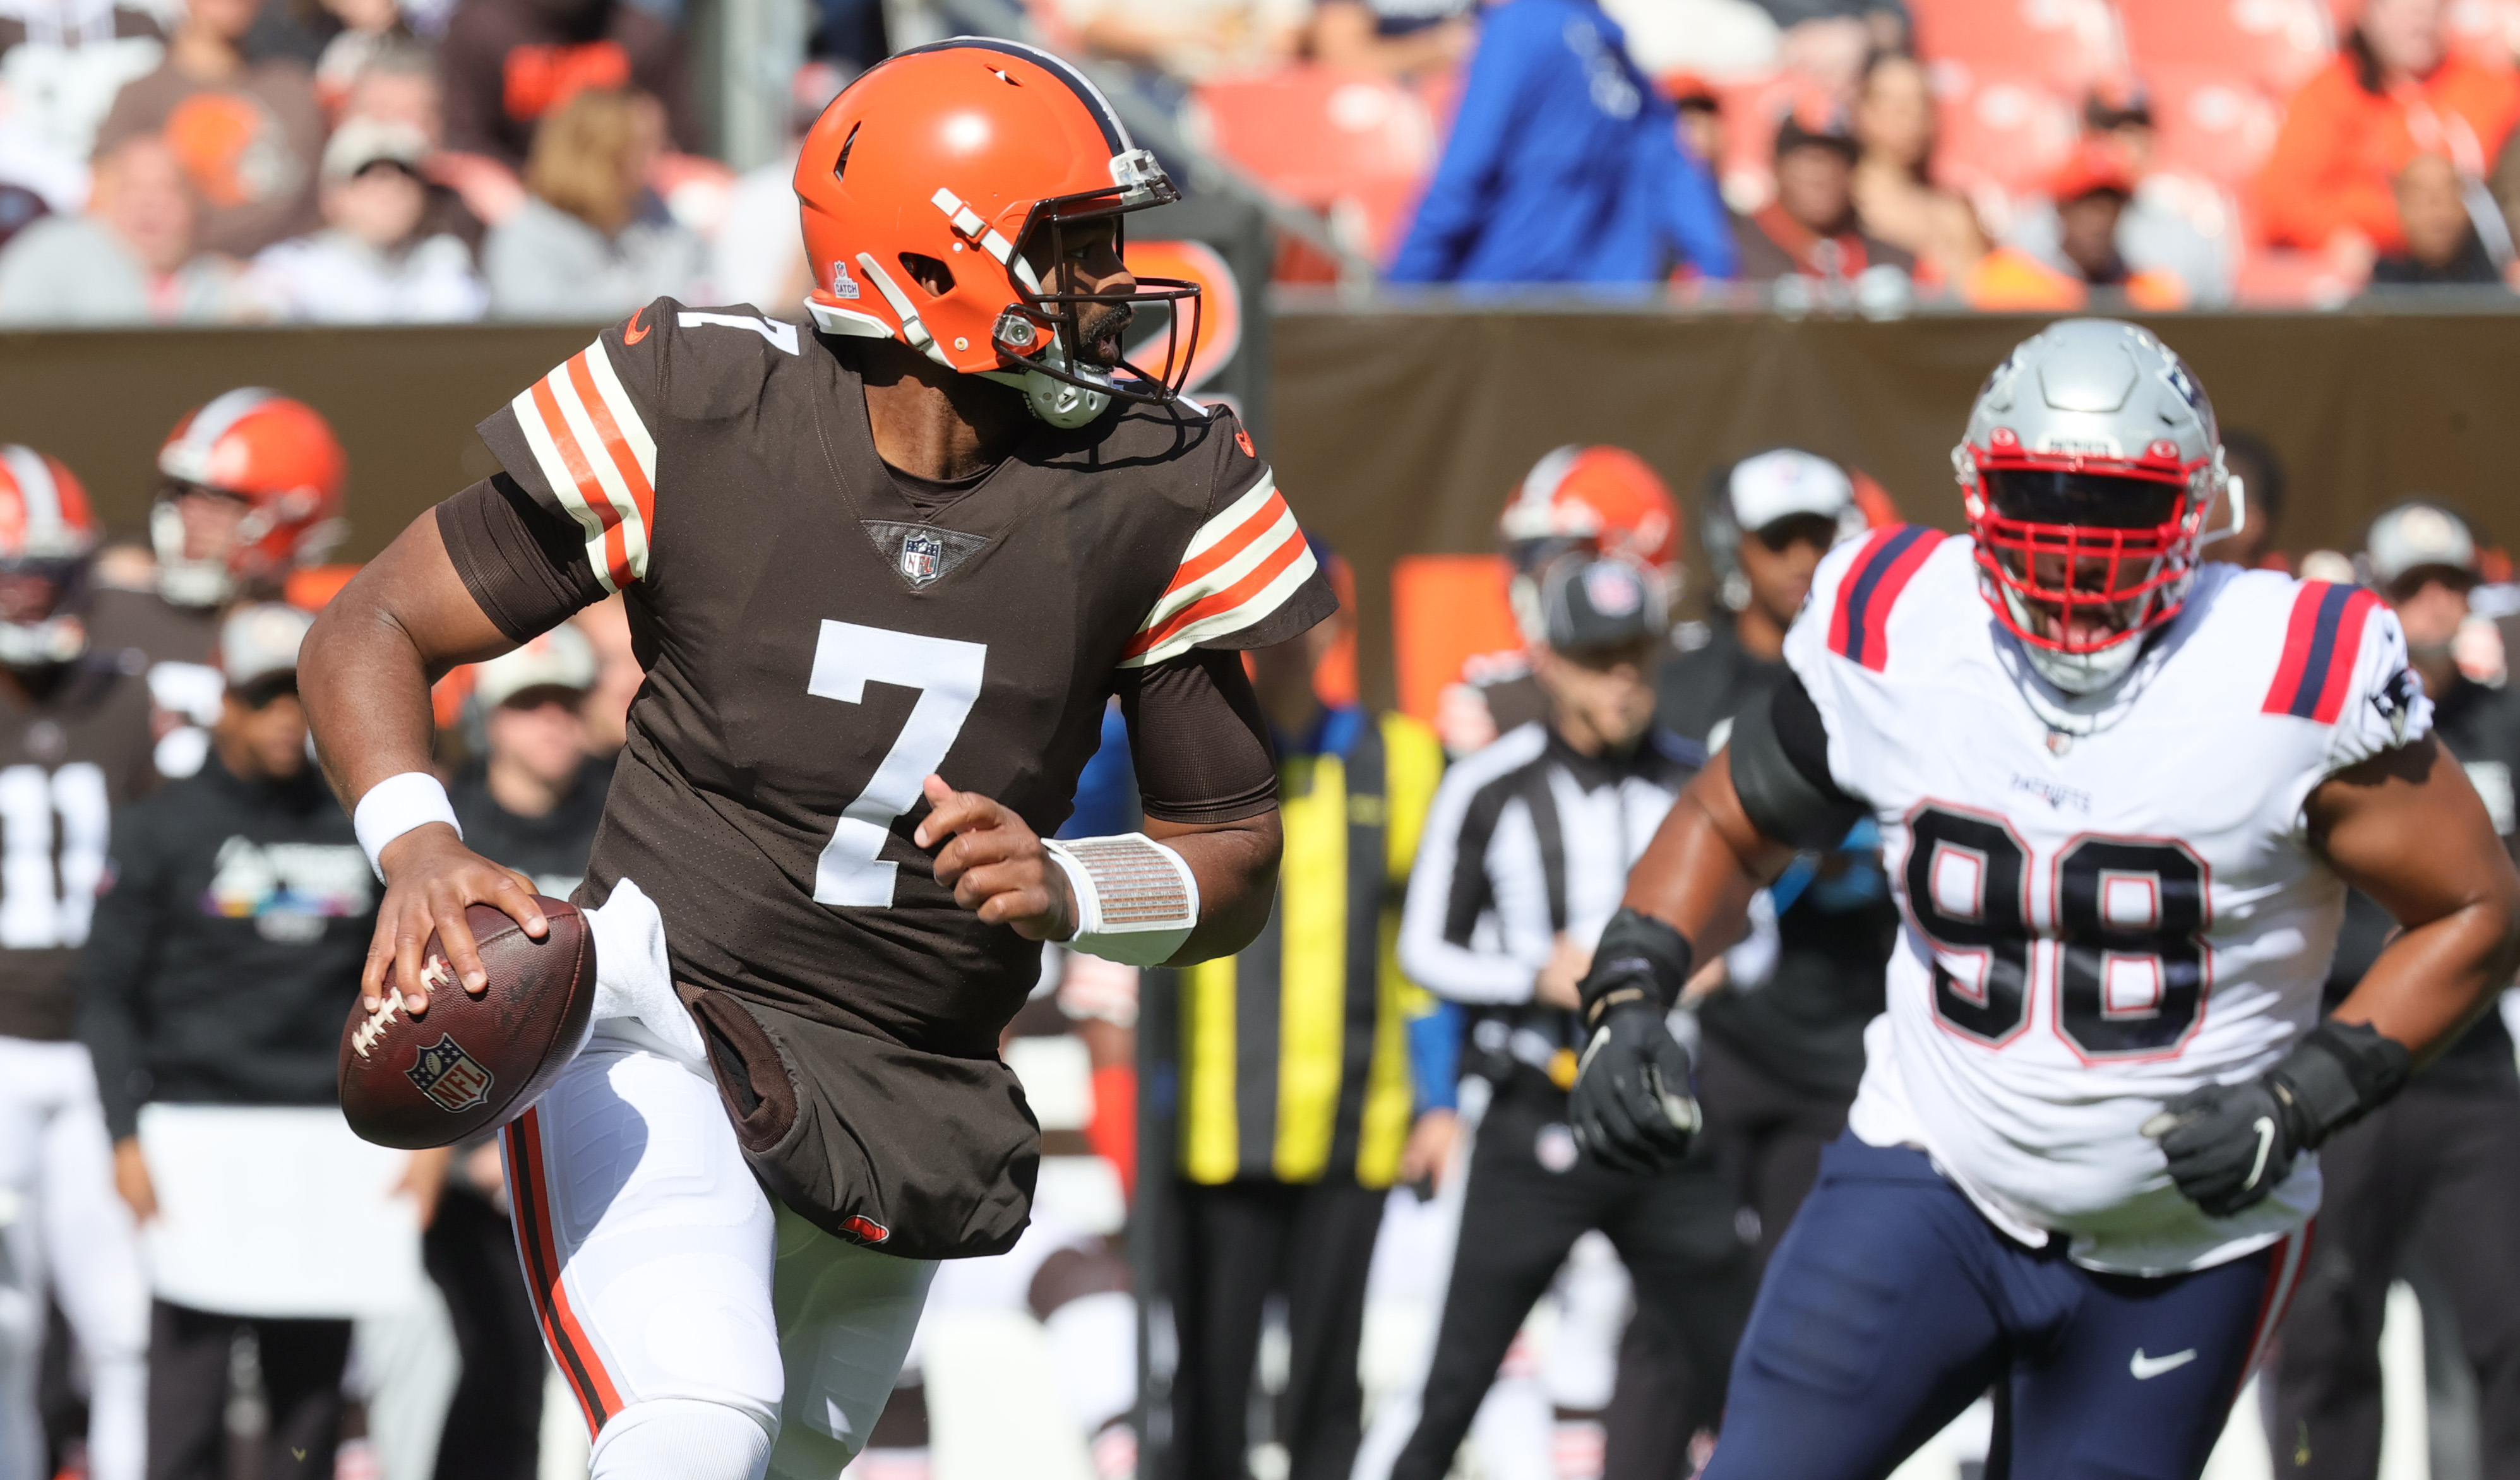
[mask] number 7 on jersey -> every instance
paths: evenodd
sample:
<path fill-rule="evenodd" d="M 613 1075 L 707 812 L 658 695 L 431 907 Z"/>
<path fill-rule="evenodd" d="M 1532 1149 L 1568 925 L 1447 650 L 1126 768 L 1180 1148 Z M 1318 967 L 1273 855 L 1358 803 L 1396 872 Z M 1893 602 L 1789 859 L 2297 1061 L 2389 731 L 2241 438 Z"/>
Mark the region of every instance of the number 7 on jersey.
<path fill-rule="evenodd" d="M 831 906 L 886 908 L 893 905 L 897 863 L 878 858 L 893 822 L 920 799 L 922 780 L 937 770 L 958 737 L 981 692 L 987 646 L 827 620 L 821 623 L 808 688 L 809 695 L 852 704 L 863 703 L 865 684 L 873 682 L 919 691 L 910 716 L 864 789 L 843 810 L 818 861 L 813 899 Z"/>

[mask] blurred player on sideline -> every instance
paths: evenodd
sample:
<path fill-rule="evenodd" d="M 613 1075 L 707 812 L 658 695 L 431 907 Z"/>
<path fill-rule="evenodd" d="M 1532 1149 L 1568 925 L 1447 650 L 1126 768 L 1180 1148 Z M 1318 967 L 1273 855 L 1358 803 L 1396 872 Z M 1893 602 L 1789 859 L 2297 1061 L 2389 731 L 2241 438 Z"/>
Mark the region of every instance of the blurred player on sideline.
<path fill-rule="evenodd" d="M 1863 1031 L 1882 1007 L 1882 975 L 1899 923 L 1878 856 L 1878 830 L 1862 822 L 1836 847 L 1805 853 L 1753 907 L 1753 935 L 1699 974 L 1710 994 L 1698 1006 L 1708 1140 L 1738 1198 L 1758 1219 L 1761 1257 L 1772 1251 L 1816 1177 L 1821 1148 L 1841 1131 L 1865 1065 Z M 1718 604 L 1697 644 L 1666 660 L 1658 680 L 1658 723 L 1716 751 L 1725 747 L 1742 711 L 1760 703 L 1789 675 L 1783 654 L 1786 633 L 1808 598 L 1814 572 L 1826 552 L 1867 528 L 1851 479 L 1839 466 L 1799 449 L 1778 448 L 1742 460 L 1711 477 L 1701 516 L 1702 545 L 1716 572 Z"/>
<path fill-rule="evenodd" d="M 1688 1058 L 1664 1022 L 1696 959 L 1731 940 L 1752 890 L 1866 815 L 1878 822 L 1907 923 L 1850 1123 L 1772 1261 L 1737 1360 L 1710 1480 L 1849 1480 L 1885 1473 L 1994 1382 L 2010 1474 L 2194 1480 L 2294 1290 L 2320 1189 L 2315 1148 L 2400 1091 L 2414 1059 L 2445 1048 L 2520 964 L 2520 878 L 2467 779 L 2440 744 L 2397 619 L 2371 593 L 2200 561 L 2225 475 L 2212 407 L 2184 363 L 2139 327 L 2076 319 L 2025 340 L 1984 384 L 1956 456 L 1971 536 L 1892 527 L 1830 554 L 1784 647 L 1792 677 L 1749 712 L 1654 838 L 1580 989 L 1589 1042 L 1571 1111 L 1591 1153 L 1615 1165 L 1651 1165 L 1687 1150 L 1694 1125 Z M 2319 990 L 2349 883 L 2374 894 L 2405 927 L 2331 1018 L 2319 1021 Z"/>
<path fill-rule="evenodd" d="M 2381 1437 L 2380 1337 L 2389 1288 L 2413 1251 L 2449 1297 L 2451 1322 L 2474 1374 L 2482 1474 L 2492 1480 L 2520 1478 L 2520 1171 L 2511 1150 L 2520 1141 L 2520 1076 L 2504 1021 L 2489 1011 L 2412 1079 L 2402 1098 L 2336 1139 L 2320 1155 L 2326 1186 L 2317 1241 L 2275 1364 L 2274 1449 L 2283 1473 L 2307 1480 L 2367 1480 L 2379 1463 Z M 2513 787 L 2520 775 L 2520 694 L 2472 682 L 2461 673 L 2452 650 L 2481 573 L 2478 541 L 2464 518 L 2436 503 L 2414 499 L 2385 512 L 2371 523 L 2364 547 L 2369 578 L 2400 617 L 2413 669 L 2433 705 L 2434 730 L 2470 779 L 2507 849 L 2520 836 Z M 2347 999 L 2381 953 L 2395 925 L 2385 908 L 2359 889 L 2351 895 L 2325 993 L 2331 1006 Z"/>
<path fill-rule="evenodd" d="M 1543 456 L 1516 485 L 1499 518 L 1498 541 L 1508 567 L 1508 599 L 1527 645 L 1543 641 L 1536 584 L 1543 569 L 1558 556 L 1577 551 L 1618 555 L 1654 573 L 1664 584 L 1665 605 L 1680 590 L 1683 539 L 1678 507 L 1666 483 L 1634 453 L 1616 446 L 1566 444 Z M 1435 723 L 1448 752 L 1457 758 L 1482 748 L 1500 735 L 1545 717 L 1546 701 L 1532 677 L 1526 649 L 1472 657 L 1459 683 L 1447 686 Z"/>
<path fill-rule="evenodd" d="M 144 1462 L 149 1295 L 130 1214 L 113 1192 L 111 1141 L 90 1052 L 73 1038 L 77 997 L 69 977 L 93 922 L 114 811 L 157 784 L 150 760 L 149 695 L 136 665 L 93 643 L 86 623 L 89 573 L 100 532 L 81 484 L 60 461 L 20 445 L 0 446 L 0 852 L 8 861 L 0 875 L 0 1476 L 37 1477 L 48 1462 L 34 1401 L 48 1285 L 69 1323 L 89 1372 L 89 1468 L 94 1480 L 139 1480 Z"/>
<path fill-rule="evenodd" d="M 459 823 L 479 853 L 534 878 L 537 892 L 565 899 L 582 880 L 613 771 L 613 757 L 590 755 L 590 725 L 584 714 L 600 680 L 601 666 L 595 649 L 574 623 L 564 623 L 477 667 L 472 700 L 479 706 L 485 744 L 483 755 L 460 772 L 449 789 Z"/>
<path fill-rule="evenodd" d="M 170 780 L 195 774 L 208 751 L 209 730 L 220 718 L 221 678 L 213 660 L 219 613 L 233 600 L 280 601 L 291 572 L 322 561 L 346 528 L 341 514 L 347 457 L 325 418 L 304 403 L 257 386 L 228 391 L 187 414 L 168 436 L 157 459 L 161 479 L 149 520 L 156 564 L 144 591 L 109 584 L 98 592 L 93 621 L 99 644 L 145 653 L 158 738 L 157 766 Z"/>
<path fill-rule="evenodd" d="M 79 1036 L 97 1057 L 120 1193 L 144 1223 L 156 1223 L 151 1264 L 156 1290 L 148 1357 L 151 1480 L 212 1480 L 224 1469 L 231 1354 L 242 1331 L 254 1331 L 269 1409 L 265 1476 L 327 1476 L 339 1442 L 343 1379 L 361 1283 L 393 1269 L 417 1275 L 418 1227 L 406 1224 L 402 1251 L 333 1246 L 305 1210 L 318 1201 L 356 1198 L 349 1169 L 398 1160 L 425 1226 L 443 1177 L 444 1152 L 394 1153 L 357 1142 L 336 1109 L 335 1067 L 345 988 L 355 976 L 378 894 L 347 823 L 309 765 L 295 669 L 308 616 L 279 604 L 245 604 L 221 623 L 222 716 L 202 768 L 129 808 L 114 840 L 111 885 L 97 906 L 97 931 L 78 964 Z M 178 1205 L 163 1181 L 176 1166 L 218 1182 L 217 1205 Z"/>
<path fill-rule="evenodd" d="M 1585 1232 L 1605 1232 L 1633 1278 L 1641 1311 L 1688 1359 L 1649 1375 L 1682 1374 L 1686 1385 L 1652 1394 L 1642 1410 L 1679 1413 L 1660 1452 L 1638 1453 L 1619 1429 L 1608 1433 L 1608 1475 L 1619 1480 L 1677 1472 L 1695 1429 L 1714 1427 L 1723 1410 L 1723 1377 L 1752 1291 L 1752 1255 L 1735 1229 L 1734 1206 L 1708 1158 L 1653 1170 L 1613 1169 L 1582 1160 L 1565 1117 L 1581 1038 L 1574 991 L 1637 857 L 1705 754 L 1697 745 L 1654 729 L 1651 677 L 1669 624 L 1656 579 L 1627 560 L 1576 552 L 1560 556 L 1535 582 L 1535 674 L 1548 697 L 1548 719 L 1520 727 L 1448 772 L 1429 816 L 1400 932 L 1400 959 L 1417 982 L 1469 1009 L 1463 1068 L 1491 1089 L 1477 1118 L 1441 1324 L 1420 1389 L 1392 1401 L 1391 1432 L 1416 1419 L 1395 1461 L 1376 1444 L 1391 1480 L 1441 1480 L 1525 1319 Z"/>

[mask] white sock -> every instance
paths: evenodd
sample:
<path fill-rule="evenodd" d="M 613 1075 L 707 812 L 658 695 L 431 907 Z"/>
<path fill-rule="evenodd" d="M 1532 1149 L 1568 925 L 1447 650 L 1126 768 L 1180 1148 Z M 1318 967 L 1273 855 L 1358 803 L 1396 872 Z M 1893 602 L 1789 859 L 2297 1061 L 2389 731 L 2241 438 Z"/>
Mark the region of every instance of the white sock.
<path fill-rule="evenodd" d="M 771 1449 L 771 1436 L 751 1417 L 737 1409 L 718 1403 L 694 1399 L 659 1399 L 629 1405 L 611 1417 L 593 1444 L 590 1480 L 763 1480 Z"/>

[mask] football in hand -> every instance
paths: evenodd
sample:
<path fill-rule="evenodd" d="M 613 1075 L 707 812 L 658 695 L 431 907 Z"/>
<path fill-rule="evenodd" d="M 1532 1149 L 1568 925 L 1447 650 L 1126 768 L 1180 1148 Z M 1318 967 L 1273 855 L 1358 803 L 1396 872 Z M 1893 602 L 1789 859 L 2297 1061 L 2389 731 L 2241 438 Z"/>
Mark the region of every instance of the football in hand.
<path fill-rule="evenodd" d="M 422 974 L 430 1005 L 418 1016 L 408 1010 L 391 968 L 379 1008 L 371 1012 L 354 1001 L 339 1043 L 338 1084 L 343 1113 L 356 1134 L 375 1144 L 408 1149 L 443 1146 L 506 1124 L 525 1111 L 564 1067 L 585 1038 L 596 989 L 595 948 L 585 917 L 570 904 L 536 896 L 551 928 L 539 942 L 496 907 L 474 904 L 466 912 L 488 981 L 480 997 L 466 992 L 434 932 L 425 946 Z"/>

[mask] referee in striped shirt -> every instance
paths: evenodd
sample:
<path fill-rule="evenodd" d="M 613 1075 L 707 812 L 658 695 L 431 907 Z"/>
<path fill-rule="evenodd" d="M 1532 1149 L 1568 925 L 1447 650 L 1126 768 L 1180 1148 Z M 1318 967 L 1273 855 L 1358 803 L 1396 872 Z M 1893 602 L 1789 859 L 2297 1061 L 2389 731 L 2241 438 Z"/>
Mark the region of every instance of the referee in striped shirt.
<path fill-rule="evenodd" d="M 1453 767 L 1437 794 L 1411 885 L 1402 927 L 1401 961 L 1419 983 L 1468 1008 L 1472 1019 L 1463 1067 L 1492 1091 L 1477 1125 L 1444 1310 L 1414 1430 L 1390 1472 L 1394 1480 L 1441 1480 L 1521 1323 L 1582 1233 L 1607 1233 L 1633 1278 L 1640 1315 L 1681 1353 L 1683 1389 L 1614 1404 L 1614 1413 L 1651 1413 L 1674 1419 L 1651 1436 L 1609 1429 L 1607 1480 L 1686 1473 L 1686 1436 L 1718 1422 L 1734 1345 L 1754 1291 L 1753 1253 L 1736 1227 L 1733 1201 L 1704 1153 L 1657 1174 L 1612 1171 L 1581 1155 L 1565 1119 L 1579 1043 L 1576 989 L 1599 932 L 1618 907 L 1629 870 L 1706 755 L 1702 747 L 1654 727 L 1653 674 L 1668 624 L 1657 583 L 1619 559 L 1574 554 L 1548 567 L 1540 584 L 1546 640 L 1534 649 L 1534 673 L 1548 701 L 1548 719 L 1518 728 Z"/>

